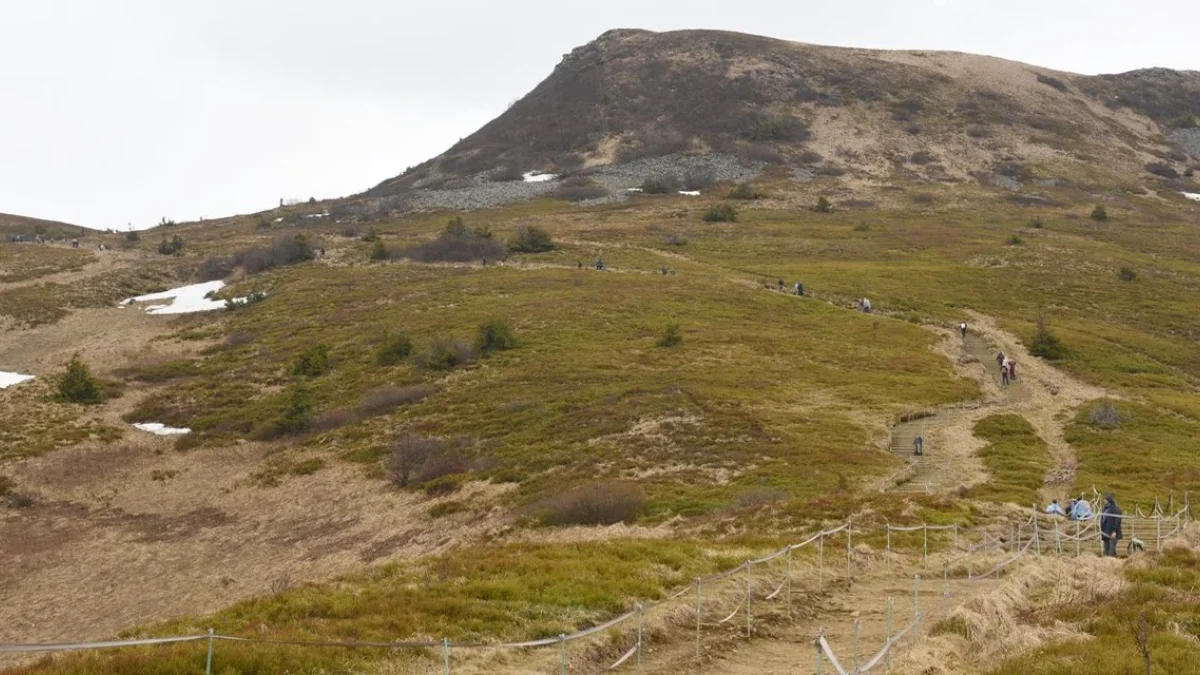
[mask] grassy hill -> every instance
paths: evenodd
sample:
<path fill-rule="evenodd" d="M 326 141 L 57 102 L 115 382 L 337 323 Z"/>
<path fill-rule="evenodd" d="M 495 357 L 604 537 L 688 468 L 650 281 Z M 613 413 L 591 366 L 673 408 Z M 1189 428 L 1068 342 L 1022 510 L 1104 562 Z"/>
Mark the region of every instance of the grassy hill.
<path fill-rule="evenodd" d="M 97 234 L 110 251 L 2 244 L 0 370 L 33 374 L 38 380 L 0 391 L 0 540 L 16 542 L 0 578 L 0 642 L 57 641 L 204 630 L 280 639 L 526 639 L 586 626 L 791 541 L 796 532 L 852 516 L 864 529 L 919 520 L 985 526 L 1046 496 L 1112 489 L 1128 509 L 1200 487 L 1200 318 L 1200 205 L 1177 194 L 1188 179 L 1149 175 L 1144 159 L 1174 152 L 1158 134 L 1175 125 L 1191 75 L 1150 71 L 1094 80 L 973 56 L 826 49 L 719 33 L 656 34 L 622 31 L 575 52 L 527 101 L 417 172 L 455 176 L 495 167 L 561 169 L 563 153 L 594 154 L 586 145 L 550 145 L 555 133 L 519 142 L 520 129 L 551 124 L 537 115 L 607 90 L 624 92 L 604 126 L 570 132 L 630 159 L 654 144 L 649 132 L 684 136 L 689 153 L 713 149 L 762 166 L 745 186 L 714 179 L 698 196 L 638 194 L 616 204 L 580 201 L 558 192 L 464 213 L 375 209 L 379 195 L 412 190 L 409 176 L 358 199 L 157 228 L 132 238 Z M 424 663 L 422 655 L 221 646 L 228 672 L 391 672 Z M 714 126 L 689 127 L 676 99 L 639 97 L 631 62 L 646 70 L 706 78 L 737 65 L 729 107 L 714 106 Z M 6 673 L 173 673 L 195 666 L 194 644 L 160 651 L 134 650 L 16 665 Z M 124 297 L 214 278 L 228 282 L 220 297 L 254 299 L 227 311 L 169 317 L 115 306 Z M 1050 112 L 1062 125 L 1077 125 L 1080 148 L 1030 151 L 1002 174 L 1018 184 L 956 178 L 987 168 Z M 892 429 L 901 423 L 926 435 L 930 466 L 947 467 L 929 494 L 902 491 L 908 448 L 893 448 Z M 858 157 L 825 150 L 812 167 L 845 164 L 849 174 L 796 173 L 811 150 L 835 120 L 869 120 Z M 77 351 L 107 395 L 97 406 L 56 399 L 55 379 Z M 809 136 L 760 140 L 743 136 L 742 113 L 759 109 L 800 119 Z M 998 101 L 982 154 L 958 153 L 965 100 Z M 794 88 L 802 64 L 813 89 L 779 109 L 752 103 Z M 1019 383 L 1002 388 L 991 355 L 1001 349 L 1019 361 Z M 191 428 L 176 440 L 133 430 L 134 421 Z M 916 148 L 943 158 L 923 165 L 881 159 Z M 923 94 L 921 107 L 901 105 L 897 82 Z M 1090 631 L 1072 606 L 1052 614 Z M 1067 664 L 1077 655 L 1069 644 L 1047 656 Z M 1117 107 L 1099 104 L 1115 87 L 1126 94 Z M 884 543 L 877 537 L 859 541 L 871 558 Z M 972 343 L 954 332 L 968 321 Z M 876 311 L 854 311 L 863 296 Z"/>

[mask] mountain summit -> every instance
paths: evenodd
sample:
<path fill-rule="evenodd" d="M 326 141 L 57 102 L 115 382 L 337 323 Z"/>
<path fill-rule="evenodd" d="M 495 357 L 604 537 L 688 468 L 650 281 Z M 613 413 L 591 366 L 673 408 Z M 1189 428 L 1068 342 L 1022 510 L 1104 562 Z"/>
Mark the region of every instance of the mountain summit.
<path fill-rule="evenodd" d="M 745 161 L 809 166 L 819 171 L 881 178 L 900 170 L 945 183 L 969 180 L 1008 171 L 1100 182 L 1122 182 L 1147 170 L 1168 177 L 1184 172 L 1200 153 L 1200 72 L 1151 69 L 1101 76 L 1076 75 L 992 57 L 950 52 L 888 51 L 817 46 L 729 32 L 613 30 L 566 55 L 549 77 L 504 113 L 439 156 L 375 187 L 369 196 L 399 194 L 428 181 L 481 175 L 511 178 L 528 171 L 565 172 L 663 155 L 722 153 Z"/>

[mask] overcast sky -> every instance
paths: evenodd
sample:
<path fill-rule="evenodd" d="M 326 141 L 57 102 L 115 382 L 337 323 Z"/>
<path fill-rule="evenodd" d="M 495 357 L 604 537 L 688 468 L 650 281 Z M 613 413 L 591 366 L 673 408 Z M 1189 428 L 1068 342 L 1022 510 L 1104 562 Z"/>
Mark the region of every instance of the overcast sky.
<path fill-rule="evenodd" d="M 210 0 L 184 3 L 173 0 L 0 0 L 0 211 L 99 227 L 149 227 L 164 215 L 181 221 L 263 210 L 282 198 L 335 197 L 356 193 L 438 153 L 490 120 L 543 79 L 566 52 L 615 27 L 652 29 L 717 28 L 823 44 L 883 48 L 947 49 L 989 54 L 1075 72 L 1116 72 L 1150 66 L 1200 70 L 1200 2 L 1073 0 L 881 0 L 797 1 L 607 0 L 586 4 L 561 0 L 412 2 L 408 0 Z"/>

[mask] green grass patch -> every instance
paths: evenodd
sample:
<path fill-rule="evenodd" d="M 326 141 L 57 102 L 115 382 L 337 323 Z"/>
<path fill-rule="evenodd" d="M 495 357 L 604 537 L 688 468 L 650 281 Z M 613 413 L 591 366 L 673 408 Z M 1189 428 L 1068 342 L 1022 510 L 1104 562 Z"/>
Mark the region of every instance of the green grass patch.
<path fill-rule="evenodd" d="M 974 434 L 988 443 L 978 454 L 990 476 L 988 482 L 972 488 L 970 497 L 1012 503 L 1024 506 L 1036 503 L 1039 498 L 1038 492 L 1052 463 L 1045 443 L 1036 433 L 1033 427 L 1020 415 L 991 415 L 979 421 L 974 428 Z"/>

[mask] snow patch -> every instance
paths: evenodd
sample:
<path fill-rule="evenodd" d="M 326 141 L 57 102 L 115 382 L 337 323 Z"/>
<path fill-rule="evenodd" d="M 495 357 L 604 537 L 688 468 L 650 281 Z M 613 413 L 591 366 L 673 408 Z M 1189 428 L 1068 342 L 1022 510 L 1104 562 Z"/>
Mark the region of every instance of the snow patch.
<path fill-rule="evenodd" d="M 144 308 L 147 314 L 179 314 L 217 310 L 225 308 L 225 301 L 210 299 L 209 296 L 225 287 L 224 281 L 217 280 L 173 289 L 159 293 L 149 294 L 126 299 L 122 301 L 121 306 L 136 303 L 151 301 L 172 300 L 170 304 L 157 304 Z"/>
<path fill-rule="evenodd" d="M 679 191 L 679 195 L 692 196 L 700 196 L 702 192 L 698 191 Z"/>
<path fill-rule="evenodd" d="M 523 174 L 524 182 L 531 183 L 552 181 L 558 177 L 554 174 L 543 173 L 534 171 L 536 172 L 528 172 Z"/>
<path fill-rule="evenodd" d="M 643 188 L 637 187 L 632 187 L 627 189 L 627 192 L 636 193 L 641 193 L 644 191 Z"/>
<path fill-rule="evenodd" d="M 1200 202 L 1200 194 L 1196 193 L 1180 192 L 1184 197 L 1191 200 Z"/>
<path fill-rule="evenodd" d="M 2 371 L 0 371 L 0 389 L 5 389 L 12 386 L 34 379 L 34 376 Z"/>
<path fill-rule="evenodd" d="M 163 436 L 176 435 L 183 435 L 191 432 L 191 428 L 179 428 L 169 427 L 159 423 L 134 423 L 133 426 L 138 429 L 144 431 L 157 435 Z"/>

